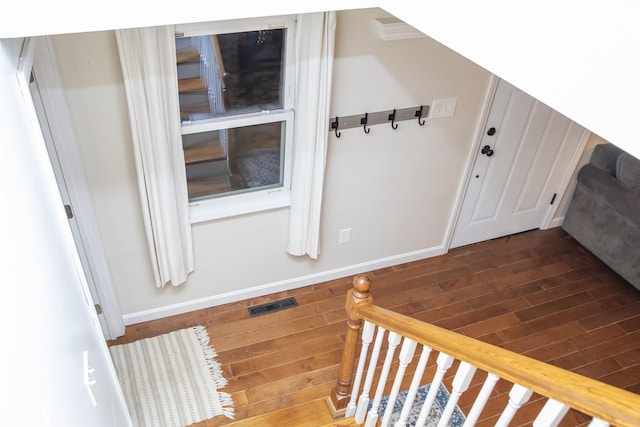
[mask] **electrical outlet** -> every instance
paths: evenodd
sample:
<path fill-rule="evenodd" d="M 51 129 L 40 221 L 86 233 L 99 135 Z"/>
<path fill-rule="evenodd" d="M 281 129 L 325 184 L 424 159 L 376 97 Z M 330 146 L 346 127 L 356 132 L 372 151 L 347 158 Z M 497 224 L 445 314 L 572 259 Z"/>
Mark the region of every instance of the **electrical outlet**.
<path fill-rule="evenodd" d="M 451 98 L 447 99 L 434 100 L 432 103 L 431 114 L 430 118 L 438 118 L 449 117 L 454 116 L 457 104 L 457 98 Z"/>
<path fill-rule="evenodd" d="M 83 382 L 91 402 L 94 407 L 96 407 L 97 403 L 95 395 L 95 388 L 96 384 L 95 373 L 95 369 L 91 365 L 89 359 L 88 352 L 83 350 Z"/>
<path fill-rule="evenodd" d="M 351 236 L 352 228 L 346 228 L 348 229 L 344 229 L 340 230 L 339 239 L 339 244 L 342 245 L 350 242 L 351 238 Z"/>

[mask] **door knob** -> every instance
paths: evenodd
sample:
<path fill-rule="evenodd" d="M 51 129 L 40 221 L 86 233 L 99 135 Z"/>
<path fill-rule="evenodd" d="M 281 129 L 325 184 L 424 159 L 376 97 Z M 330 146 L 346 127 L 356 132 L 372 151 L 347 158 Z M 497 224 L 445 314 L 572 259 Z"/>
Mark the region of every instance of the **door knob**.
<path fill-rule="evenodd" d="M 487 157 L 491 157 L 494 153 L 494 152 L 489 145 L 486 145 L 482 148 L 481 153 L 483 154 L 487 156 Z"/>
<path fill-rule="evenodd" d="M 496 133 L 496 131 L 495 127 L 492 127 L 488 129 L 487 134 L 487 135 L 492 136 Z"/>

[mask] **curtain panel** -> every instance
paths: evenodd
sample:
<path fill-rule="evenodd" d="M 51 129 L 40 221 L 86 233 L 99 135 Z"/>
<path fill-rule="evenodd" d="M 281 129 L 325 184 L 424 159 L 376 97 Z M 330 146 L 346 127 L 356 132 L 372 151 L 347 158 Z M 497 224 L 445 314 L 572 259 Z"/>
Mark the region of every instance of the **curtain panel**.
<path fill-rule="evenodd" d="M 184 283 L 194 267 L 190 218 L 180 123 L 174 31 L 172 26 L 117 30 L 116 34 L 128 102 L 139 191 L 150 256 L 157 288 L 170 283 L 175 286 Z M 296 106 L 290 216 L 287 252 L 297 256 L 308 256 L 317 260 L 319 252 L 320 217 L 327 147 L 330 98 L 336 22 L 335 12 L 299 14 L 296 29 Z"/>
<path fill-rule="evenodd" d="M 293 255 L 300 256 L 307 255 L 314 259 L 318 259 L 319 251 L 320 220 L 327 147 L 330 98 L 334 51 L 336 20 L 336 12 L 299 14 L 296 27 L 296 87 L 294 145 L 289 231 L 287 251 Z"/>
<path fill-rule="evenodd" d="M 157 288 L 170 283 L 175 286 L 185 282 L 189 273 L 193 271 L 193 262 L 192 240 L 184 158 L 181 138 L 174 31 L 172 26 L 120 30 L 115 32 L 123 71 L 131 125 L 139 192 L 150 255 Z"/>

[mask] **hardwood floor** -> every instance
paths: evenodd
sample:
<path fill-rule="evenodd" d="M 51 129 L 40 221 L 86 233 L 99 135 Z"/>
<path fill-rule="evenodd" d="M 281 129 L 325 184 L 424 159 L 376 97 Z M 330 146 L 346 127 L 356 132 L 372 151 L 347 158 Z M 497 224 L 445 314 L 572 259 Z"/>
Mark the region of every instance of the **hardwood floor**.
<path fill-rule="evenodd" d="M 374 304 L 579 373 L 640 394 L 640 292 L 609 269 L 559 228 L 544 231 L 538 230 L 455 249 L 445 255 L 370 272 Z M 345 295 L 351 284 L 352 276 L 281 293 L 220 306 L 127 327 L 125 336 L 108 344 L 119 344 L 195 325 L 206 325 L 228 382 L 225 391 L 231 393 L 235 403 L 236 421 L 326 396 L 334 385 L 346 330 Z M 253 318 L 249 318 L 248 307 L 286 297 L 296 297 L 298 307 Z M 581 414 L 571 412 L 562 425 L 586 425 L 586 418 Z M 232 421 L 220 416 L 196 425 L 210 427 L 228 424 Z M 489 405 L 481 425 L 494 425 Z M 459 406 L 468 411 L 470 403 L 464 394 Z M 498 386 L 494 394 L 507 393 L 508 388 Z"/>

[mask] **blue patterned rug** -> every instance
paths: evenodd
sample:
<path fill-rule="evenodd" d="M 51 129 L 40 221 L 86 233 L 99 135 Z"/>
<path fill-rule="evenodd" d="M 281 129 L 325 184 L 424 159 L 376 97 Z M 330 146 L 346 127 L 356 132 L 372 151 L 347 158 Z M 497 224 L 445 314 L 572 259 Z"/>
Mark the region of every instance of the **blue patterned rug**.
<path fill-rule="evenodd" d="M 427 427 L 436 427 L 449 398 L 450 394 L 441 383 L 429 416 L 425 425 Z M 426 398 L 430 385 L 430 383 L 422 386 L 418 389 L 406 427 L 413 427 L 418 419 L 421 409 L 423 403 Z M 407 395 L 407 391 L 401 391 L 398 395 L 394 408 L 390 423 L 391 426 L 398 420 Z M 460 427 L 463 425 L 466 417 L 456 405 L 448 425 L 450 427 Z M 383 416 L 388 402 L 388 396 L 384 396 L 381 401 L 378 413 L 381 420 Z"/>

